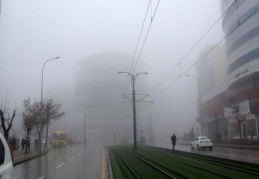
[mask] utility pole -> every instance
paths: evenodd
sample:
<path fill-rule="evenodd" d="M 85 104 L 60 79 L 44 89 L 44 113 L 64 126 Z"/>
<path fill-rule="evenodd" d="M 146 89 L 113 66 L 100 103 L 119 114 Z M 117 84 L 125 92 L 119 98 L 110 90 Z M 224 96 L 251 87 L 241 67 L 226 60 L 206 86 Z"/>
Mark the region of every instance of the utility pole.
<path fill-rule="evenodd" d="M 135 96 L 135 76 L 132 76 L 132 84 L 133 90 L 132 88 L 133 100 L 133 121 L 134 137 L 134 148 L 136 151 L 137 147 L 137 143 L 136 140 L 137 142 L 136 131 L 136 111 Z"/>
<path fill-rule="evenodd" d="M 84 143 L 86 146 L 86 109 L 85 107 L 84 120 Z"/>
<path fill-rule="evenodd" d="M 87 120 L 88 118 L 87 123 L 87 141 L 89 144 L 90 138 L 90 117 L 88 113 L 88 117 Z"/>
<path fill-rule="evenodd" d="M 58 55 L 58 57 L 47 59 L 49 60 L 46 60 L 42 67 L 42 71 L 41 86 L 41 109 L 40 118 L 42 121 L 43 115 L 43 103 L 42 105 L 43 101 L 43 80 L 44 68 L 47 63 L 52 60 L 58 59 L 60 58 Z M 49 124 L 49 120 L 46 120 L 46 148 L 48 148 L 48 132 Z M 39 148 L 39 153 L 41 153 L 41 142 L 39 144 L 40 150 Z M 41 133 L 40 133 L 39 137 L 39 141 L 41 141 Z"/>
<path fill-rule="evenodd" d="M 146 72 L 142 72 L 135 74 L 135 75 L 128 72 L 118 72 L 120 75 L 120 73 L 124 73 L 128 74 L 131 79 L 132 89 L 132 100 L 128 99 L 131 101 L 132 101 L 133 105 L 133 127 L 134 131 L 133 129 L 134 133 L 133 131 L 134 135 L 134 150 L 137 150 L 137 141 L 136 128 L 137 130 L 136 121 L 136 107 L 135 102 L 136 104 L 135 93 L 135 82 L 138 75 L 143 74 L 149 74 Z"/>
<path fill-rule="evenodd" d="M 66 120 L 65 122 L 65 117 L 62 119 L 64 119 L 63 123 L 64 127 L 64 133 L 66 130 L 65 126 L 67 126 L 65 124 Z"/>
<path fill-rule="evenodd" d="M 201 135 L 203 135 L 203 122 L 204 122 L 202 118 L 202 106 L 201 102 L 202 104 L 201 99 L 201 88 L 199 80 L 195 77 L 191 75 L 186 74 L 185 76 L 193 78 L 197 83 L 198 87 L 198 98 L 199 104 L 198 109 L 199 107 L 198 111 L 199 109 L 199 115 L 200 119 L 199 120 L 201 127 Z"/>
<path fill-rule="evenodd" d="M 150 119 L 150 144 L 151 146 L 153 142 L 152 139 L 152 122 L 151 124 L 152 120 L 151 122 L 151 115 L 149 119 Z"/>

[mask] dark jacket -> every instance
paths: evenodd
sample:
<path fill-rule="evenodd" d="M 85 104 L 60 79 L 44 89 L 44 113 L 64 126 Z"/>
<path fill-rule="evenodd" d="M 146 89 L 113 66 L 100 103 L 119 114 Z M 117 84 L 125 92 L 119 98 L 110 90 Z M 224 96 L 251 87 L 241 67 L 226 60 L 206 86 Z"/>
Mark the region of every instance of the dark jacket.
<path fill-rule="evenodd" d="M 177 139 L 175 135 L 172 135 L 171 138 L 172 144 L 175 144 Z"/>

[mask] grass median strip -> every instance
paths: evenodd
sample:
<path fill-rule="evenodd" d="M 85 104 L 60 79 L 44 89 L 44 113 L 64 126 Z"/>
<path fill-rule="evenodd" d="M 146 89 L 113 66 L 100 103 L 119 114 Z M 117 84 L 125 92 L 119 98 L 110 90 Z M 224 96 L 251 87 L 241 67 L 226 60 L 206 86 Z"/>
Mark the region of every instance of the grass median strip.
<path fill-rule="evenodd" d="M 168 178 L 156 169 L 150 166 L 149 164 L 156 166 L 160 171 L 160 169 L 171 176 L 175 176 L 175 178 L 259 178 L 259 174 L 255 173 L 253 169 L 259 167 L 259 166 L 253 165 L 252 164 L 247 167 L 242 167 L 239 162 L 232 161 L 228 160 L 224 161 L 225 163 L 220 162 L 220 158 L 211 157 L 207 156 L 209 163 L 204 158 L 199 160 L 198 155 L 188 155 L 188 153 L 185 154 L 184 152 L 178 153 L 177 152 L 173 153 L 169 150 L 165 149 L 150 147 L 139 147 L 138 150 L 133 150 L 131 146 L 117 146 L 112 148 L 110 156 L 112 160 L 112 166 L 114 174 L 114 179 L 121 178 L 121 174 L 125 178 L 134 178 L 129 174 L 131 173 L 120 158 L 120 157 L 113 154 L 117 153 L 120 154 L 127 162 L 137 175 L 141 177 L 138 178 L 150 178 L 148 179 L 157 178 Z M 149 162 L 141 161 L 142 159 Z"/>

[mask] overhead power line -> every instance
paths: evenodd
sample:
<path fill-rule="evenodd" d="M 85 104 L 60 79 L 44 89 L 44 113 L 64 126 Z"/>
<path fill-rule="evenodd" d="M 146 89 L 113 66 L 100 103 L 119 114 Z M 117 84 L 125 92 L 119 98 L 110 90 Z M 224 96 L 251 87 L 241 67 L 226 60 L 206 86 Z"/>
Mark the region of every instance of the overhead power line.
<path fill-rule="evenodd" d="M 135 49 L 132 60 L 130 66 L 129 70 L 128 71 L 130 72 L 133 66 L 134 62 L 134 61 L 136 54 L 139 44 L 142 34 L 146 20 L 148 12 L 149 9 L 151 4 L 152 0 L 150 0 L 148 4 L 148 7 L 147 7 L 144 19 L 142 25 L 139 35 L 137 43 Z M 125 84 L 123 88 L 123 92 L 121 93 L 124 93 L 128 87 L 130 79 L 129 81 L 128 78 L 125 82 Z M 118 101 L 118 107 L 122 101 L 121 102 L 121 98 L 119 98 Z M 117 110 L 113 111 L 115 112 Z M 114 108 L 116 109 L 118 108 Z"/>
<path fill-rule="evenodd" d="M 150 92 L 154 91 L 157 87 L 169 77 L 171 73 L 173 73 L 177 68 L 181 62 L 183 62 L 185 59 L 193 50 L 201 41 L 211 30 L 218 22 L 225 14 L 230 7 L 227 7 L 229 8 L 225 10 L 224 13 L 221 14 L 221 15 L 213 24 L 203 35 L 192 47 L 184 56 L 177 64 L 177 66 L 176 64 L 170 72 L 169 70 L 169 72 Z"/>
<path fill-rule="evenodd" d="M 134 53 L 131 63 L 129 70 L 130 73 L 132 66 L 133 68 L 133 64 L 136 54 L 140 40 L 143 30 L 146 19 L 150 5 L 152 0 L 150 0 L 148 5 L 144 19 L 142 25 L 140 33 L 138 39 L 136 47 Z"/>
<path fill-rule="evenodd" d="M 160 0 L 158 2 L 156 6 L 156 8 L 153 15 L 152 13 L 151 15 L 151 20 L 149 25 L 148 30 L 146 34 L 143 42 L 141 48 L 140 52 L 139 52 L 137 60 L 134 67 L 132 71 L 131 70 L 134 64 L 134 60 L 137 52 L 137 47 L 138 49 L 139 44 L 143 29 L 145 21 L 146 21 L 147 14 L 152 1 L 153 0 L 150 0 L 148 6 L 144 20 L 142 26 L 140 34 L 138 39 L 137 46 L 136 46 L 133 58 L 131 64 L 129 71 L 130 73 L 134 73 L 140 58 L 140 56 L 142 52 L 147 38 L 151 27 L 155 16 L 160 2 Z M 125 86 L 123 90 L 123 93 L 127 90 L 129 85 L 129 81 L 127 80 L 125 84 Z"/>
<path fill-rule="evenodd" d="M 135 48 L 135 49 L 132 60 L 130 66 L 129 70 L 128 70 L 130 73 L 132 66 L 133 68 L 133 65 L 136 54 L 139 44 L 143 30 L 145 23 L 149 8 L 150 8 L 150 5 L 152 0 L 150 0 L 148 4 L 148 5 L 144 19 L 142 25 L 139 35 L 136 47 Z M 129 81 L 130 80 L 126 80 L 123 90 L 122 94 L 123 93 L 124 93 L 128 87 Z"/>
<path fill-rule="evenodd" d="M 148 35 L 152 24 L 158 8 L 160 1 L 160 0 L 158 2 L 154 13 L 152 17 L 151 15 L 151 21 L 147 32 L 144 40 L 140 51 L 136 62 L 135 66 L 133 70 L 133 74 L 135 70 L 140 58 L 141 52 L 142 54 L 143 48 L 144 46 Z"/>
<path fill-rule="evenodd" d="M 259 8 L 256 9 L 252 12 L 254 13 L 252 13 L 242 22 L 231 31 L 222 39 L 214 46 L 207 52 L 203 55 L 193 64 L 186 70 L 182 73 L 185 74 L 199 62 L 207 55 L 213 50 L 222 42 L 230 35 L 245 22 L 255 13 L 259 10 Z M 171 83 L 165 88 L 157 95 L 155 96 L 153 100 L 157 98 L 163 94 L 166 90 L 174 84 L 175 84 L 178 79 L 182 77 L 182 75 L 179 76 Z"/>

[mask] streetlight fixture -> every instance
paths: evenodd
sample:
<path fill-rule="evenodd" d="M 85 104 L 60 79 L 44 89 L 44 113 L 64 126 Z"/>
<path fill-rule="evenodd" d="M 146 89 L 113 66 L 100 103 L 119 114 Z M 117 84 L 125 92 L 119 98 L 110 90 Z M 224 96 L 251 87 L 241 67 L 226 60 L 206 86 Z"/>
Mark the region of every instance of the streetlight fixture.
<path fill-rule="evenodd" d="M 117 72 L 120 74 L 124 73 L 129 75 L 129 76 L 131 80 L 132 89 L 132 93 L 133 99 L 132 98 L 133 106 L 133 121 L 134 137 L 134 150 L 138 149 L 137 148 L 136 130 L 136 112 L 135 97 L 135 85 L 136 77 L 137 79 L 138 75 L 143 74 L 147 75 L 149 73 L 145 72 L 141 72 L 136 74 L 132 74 L 128 72 Z"/>
<path fill-rule="evenodd" d="M 202 119 L 201 104 L 201 97 L 200 84 L 198 79 L 194 76 L 187 74 L 185 76 L 193 78 L 197 83 L 198 87 L 199 102 L 199 114 L 200 118 L 201 132 L 202 136 L 203 134 L 203 132 L 202 121 L 203 123 Z"/>
<path fill-rule="evenodd" d="M 42 121 L 42 116 L 43 110 L 42 112 L 43 108 L 42 110 L 43 104 L 42 106 L 43 94 L 43 80 L 44 68 L 47 63 L 52 60 L 58 59 L 60 58 L 58 55 L 57 57 L 51 58 L 45 61 L 45 62 L 42 67 L 42 72 L 41 87 L 41 119 Z M 47 119 L 46 124 L 46 149 L 48 146 L 48 132 L 49 122 Z M 40 140 L 39 142 L 41 142 Z"/>

